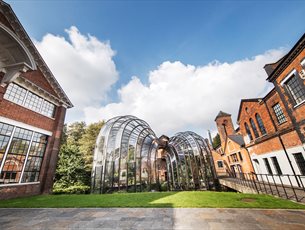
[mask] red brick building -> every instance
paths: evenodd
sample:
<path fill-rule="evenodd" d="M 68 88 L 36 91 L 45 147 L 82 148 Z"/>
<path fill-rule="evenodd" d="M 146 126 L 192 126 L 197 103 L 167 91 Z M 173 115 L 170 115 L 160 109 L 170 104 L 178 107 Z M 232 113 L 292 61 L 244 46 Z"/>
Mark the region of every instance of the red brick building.
<path fill-rule="evenodd" d="M 57 160 L 61 135 L 65 117 L 66 109 L 73 106 L 33 44 L 26 32 L 11 8 L 7 3 L 0 1 L 0 199 L 7 198 L 45 193 L 49 193 L 52 189 L 53 181 Z"/>
<path fill-rule="evenodd" d="M 304 84 L 305 74 L 305 33 L 291 50 L 285 56 L 275 63 L 268 64 L 264 67 L 268 76 L 267 80 L 275 86 L 264 98 L 246 99 L 241 100 L 238 116 L 238 123 L 246 146 L 250 154 L 254 167 L 256 173 L 281 175 L 285 174 L 296 175 L 305 175 L 305 88 Z M 300 178 L 292 177 L 292 183 L 296 185 L 300 184 Z M 284 183 L 289 183 L 289 181 L 284 181 Z"/>
<path fill-rule="evenodd" d="M 251 173 L 254 171 L 251 163 L 249 154 L 246 148 L 242 135 L 240 135 L 239 130 L 235 130 L 230 114 L 220 111 L 216 117 L 215 120 L 220 138 L 221 145 L 215 149 L 212 154 L 214 159 L 216 172 L 218 176 L 231 174 L 230 175 L 238 176 L 242 173 Z"/>

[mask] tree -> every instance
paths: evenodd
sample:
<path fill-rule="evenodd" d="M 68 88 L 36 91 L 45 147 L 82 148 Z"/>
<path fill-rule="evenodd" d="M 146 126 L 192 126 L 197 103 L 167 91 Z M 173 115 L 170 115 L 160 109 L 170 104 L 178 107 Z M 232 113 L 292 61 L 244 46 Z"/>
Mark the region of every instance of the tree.
<path fill-rule="evenodd" d="M 221 143 L 220 136 L 217 132 L 217 135 L 213 138 L 213 142 L 212 145 L 214 149 L 217 148 Z"/>
<path fill-rule="evenodd" d="M 81 139 L 85 132 L 86 128 L 86 123 L 84 122 L 75 122 L 71 124 L 67 127 L 67 134 L 66 132 L 67 138 L 67 144 L 72 145 L 80 146 L 79 141 Z"/>
<path fill-rule="evenodd" d="M 76 122 L 69 125 L 65 125 L 63 130 L 63 134 L 61 140 L 61 146 L 59 154 L 59 158 L 55 176 L 54 191 L 59 193 L 63 193 L 67 192 L 72 193 L 81 191 L 82 192 L 86 192 L 90 189 L 92 164 L 93 158 L 93 154 L 95 146 L 96 139 L 102 126 L 105 125 L 103 121 L 86 126 L 86 122 Z"/>
<path fill-rule="evenodd" d="M 78 189 L 82 189 L 84 192 L 88 192 L 90 188 L 88 185 L 86 173 L 84 165 L 85 165 L 84 159 L 83 159 L 79 150 L 78 146 L 65 144 L 61 148 L 59 154 L 59 158 L 55 175 L 55 181 L 54 185 L 53 190 L 58 193 L 63 193 L 70 188 L 74 188 L 76 193 Z"/>
<path fill-rule="evenodd" d="M 105 122 L 103 121 L 99 121 L 101 122 L 93 123 L 86 127 L 85 131 L 79 141 L 80 151 L 82 152 L 85 162 L 85 170 L 91 174 L 92 167 L 93 157 L 95 146 L 96 140 L 99 133 L 101 129 Z"/>

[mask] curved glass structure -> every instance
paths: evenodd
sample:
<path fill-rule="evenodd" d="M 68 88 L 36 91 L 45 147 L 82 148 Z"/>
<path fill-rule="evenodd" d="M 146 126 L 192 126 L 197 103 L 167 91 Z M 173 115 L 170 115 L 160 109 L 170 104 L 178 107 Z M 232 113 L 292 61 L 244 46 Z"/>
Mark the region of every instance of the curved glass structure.
<path fill-rule="evenodd" d="M 92 193 L 106 193 L 116 191 L 131 191 L 172 190 L 183 190 L 208 188 L 213 179 L 213 174 L 212 163 L 210 157 L 209 147 L 204 139 L 198 135 L 192 132 L 181 132 L 170 138 L 164 135 L 158 138 L 146 122 L 133 116 L 121 116 L 110 119 L 102 128 L 97 138 L 93 162 L 92 179 Z"/>
<path fill-rule="evenodd" d="M 188 131 L 178 133 L 168 140 L 169 142 L 166 157 L 167 168 L 169 185 L 169 189 L 172 190 L 183 189 L 181 190 L 200 189 L 209 189 L 212 181 L 213 183 L 214 174 L 213 161 L 210 152 L 210 148 L 207 143 L 205 139 L 193 132 Z"/>

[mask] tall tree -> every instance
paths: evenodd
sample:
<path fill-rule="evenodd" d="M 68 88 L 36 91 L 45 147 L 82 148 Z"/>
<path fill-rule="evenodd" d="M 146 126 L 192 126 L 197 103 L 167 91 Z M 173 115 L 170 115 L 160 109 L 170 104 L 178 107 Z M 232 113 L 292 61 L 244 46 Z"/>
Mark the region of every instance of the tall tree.
<path fill-rule="evenodd" d="M 80 151 L 82 152 L 85 162 L 85 167 L 86 171 L 91 173 L 92 167 L 93 157 L 95 146 L 96 140 L 99 133 L 101 129 L 105 122 L 103 121 L 99 121 L 101 122 L 93 123 L 86 127 L 85 131 L 79 141 Z"/>
<path fill-rule="evenodd" d="M 82 137 L 85 132 L 86 128 L 86 123 L 84 122 L 75 122 L 69 125 L 68 124 L 67 131 L 67 144 L 72 145 L 80 146 L 79 145 L 79 141 Z"/>
<path fill-rule="evenodd" d="M 54 186 L 55 190 L 63 190 L 71 188 L 77 186 L 82 189 L 85 187 L 90 189 L 92 163 L 93 159 L 93 154 L 95 146 L 96 139 L 102 126 L 105 125 L 103 121 L 91 124 L 88 126 L 86 126 L 85 122 L 76 122 L 69 125 L 64 125 L 63 135 L 61 139 L 61 145 L 57 167 L 56 171 L 55 180 Z"/>
<path fill-rule="evenodd" d="M 59 158 L 56 171 L 55 178 L 56 179 L 55 183 L 55 187 L 58 187 L 67 188 L 71 186 L 78 185 L 85 185 L 86 179 L 86 172 L 84 168 L 85 163 L 83 158 L 82 157 L 78 147 L 75 145 L 69 145 L 65 144 L 60 148 Z"/>

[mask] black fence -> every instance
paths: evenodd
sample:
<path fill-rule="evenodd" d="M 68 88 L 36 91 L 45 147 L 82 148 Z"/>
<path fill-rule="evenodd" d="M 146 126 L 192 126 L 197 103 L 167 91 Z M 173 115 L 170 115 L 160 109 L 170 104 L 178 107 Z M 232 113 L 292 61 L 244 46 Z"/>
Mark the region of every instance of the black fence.
<path fill-rule="evenodd" d="M 227 178 L 229 180 L 234 180 L 234 182 L 253 189 L 259 194 L 268 194 L 276 196 L 283 198 L 296 200 L 298 202 L 305 202 L 305 190 L 304 186 L 305 182 L 305 175 L 294 175 L 284 174 L 280 175 L 276 174 L 267 174 L 245 173 L 235 173 L 233 174 L 229 174 L 218 176 L 219 179 L 223 178 Z"/>

